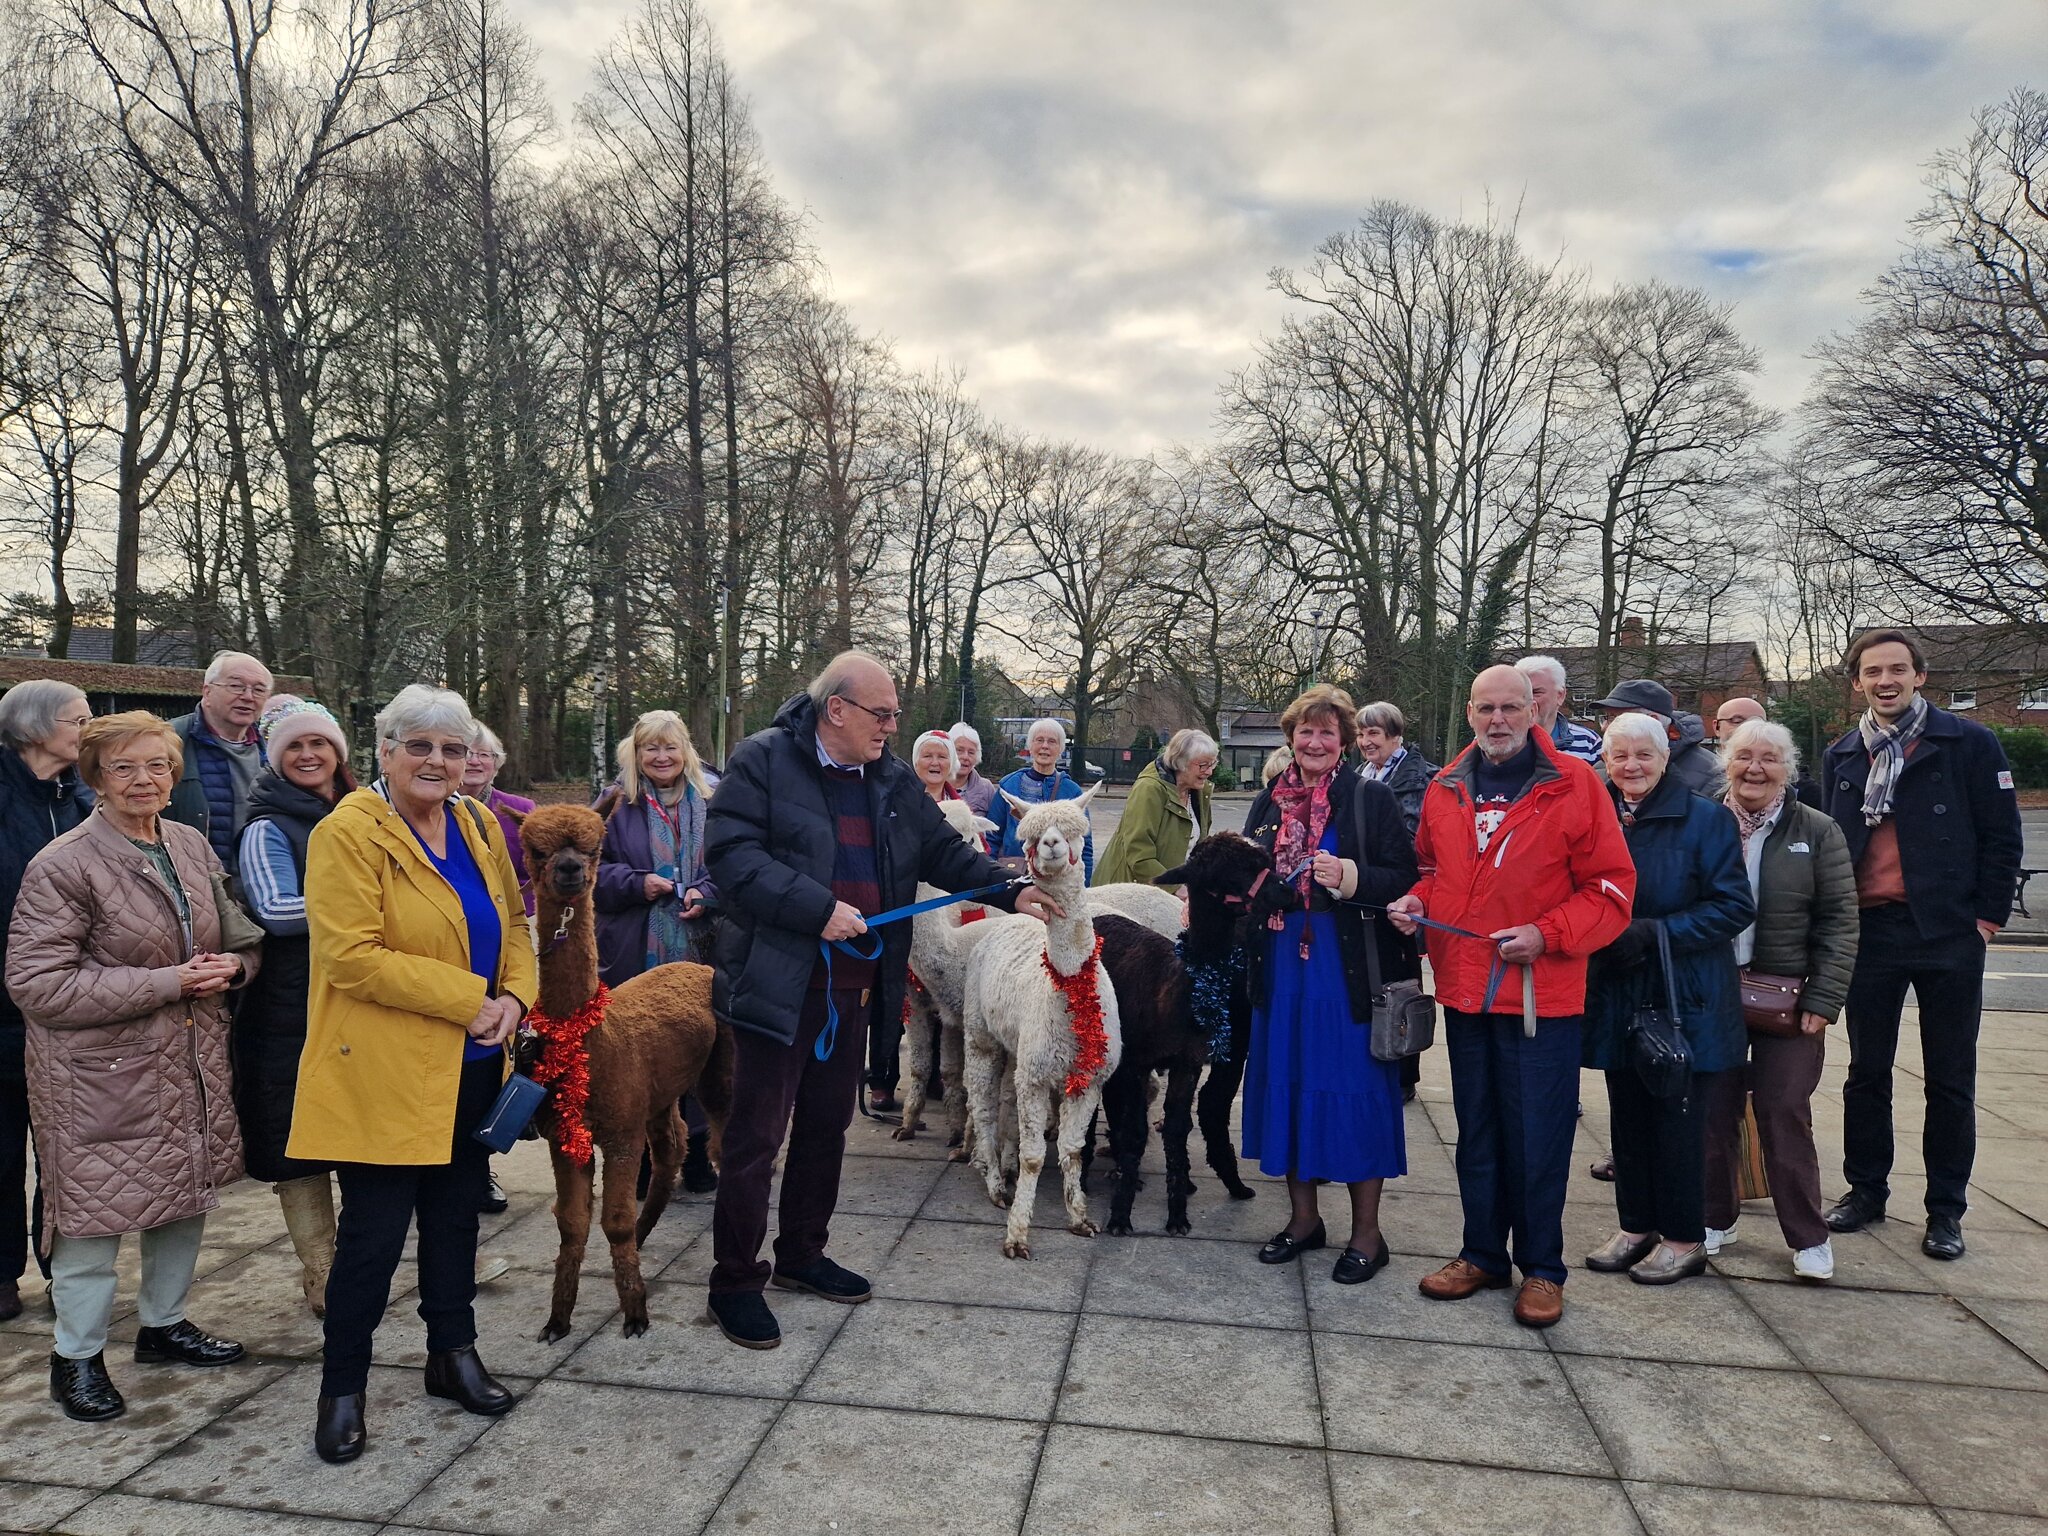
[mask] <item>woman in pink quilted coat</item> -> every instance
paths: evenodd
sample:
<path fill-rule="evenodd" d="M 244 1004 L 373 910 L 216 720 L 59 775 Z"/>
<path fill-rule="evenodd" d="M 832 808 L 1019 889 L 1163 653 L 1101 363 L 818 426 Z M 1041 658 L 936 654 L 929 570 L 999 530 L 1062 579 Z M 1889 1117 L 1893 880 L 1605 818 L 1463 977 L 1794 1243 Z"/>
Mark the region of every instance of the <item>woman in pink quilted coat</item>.
<path fill-rule="evenodd" d="M 116 1259 L 122 1235 L 141 1233 L 141 1277 L 135 1361 L 218 1367 L 241 1357 L 242 1346 L 204 1333 L 184 1316 L 206 1213 L 218 1205 L 217 1189 L 242 1177 L 242 1148 L 232 1102 L 225 993 L 253 974 L 257 953 L 227 954 L 212 878 L 220 866 L 205 835 L 161 817 L 181 768 L 181 742 L 165 721 L 136 710 L 93 720 L 82 732 L 78 771 L 100 797 L 93 815 L 38 853 L 26 871 L 10 928 L 6 986 L 24 1015 L 31 1117 L 44 1180 L 55 1326 L 51 1395 L 74 1420 L 109 1420 L 126 1409 L 102 1359 L 116 1289 Z"/>

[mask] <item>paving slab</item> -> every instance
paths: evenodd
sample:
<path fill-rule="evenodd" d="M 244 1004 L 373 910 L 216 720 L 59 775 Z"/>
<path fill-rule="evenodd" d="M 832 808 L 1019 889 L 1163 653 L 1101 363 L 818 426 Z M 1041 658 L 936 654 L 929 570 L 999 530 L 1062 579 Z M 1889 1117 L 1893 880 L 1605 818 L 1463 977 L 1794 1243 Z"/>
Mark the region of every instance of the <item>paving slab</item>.
<path fill-rule="evenodd" d="M 1814 1371 L 2048 1391 L 2048 1373 L 1985 1320 L 1952 1298 L 1920 1294 L 1843 1290 L 1830 1287 L 1734 1282 L 1738 1296 L 1756 1311 L 1806 1368 Z M 2048 1315 L 2048 1304 L 1980 1303 L 1984 1306 L 2039 1306 Z"/>
<path fill-rule="evenodd" d="M 1923 1503 L 1913 1485 L 1817 1381 L 1801 1373 L 1565 1356 L 1563 1368 L 1623 1478 L 1721 1488 Z"/>
<path fill-rule="evenodd" d="M 1480 1465 L 1602 1476 L 1614 1470 L 1556 1360 L 1544 1353 L 1318 1333 L 1315 1340 L 1317 1372 L 1330 1448 Z"/>
<path fill-rule="evenodd" d="M 554 1377 L 629 1386 L 779 1398 L 791 1395 L 822 1354 L 852 1309 L 811 1296 L 776 1291 L 770 1297 L 783 1336 L 779 1347 L 761 1352 L 734 1347 L 706 1317 L 707 1299 L 703 1283 L 660 1280 L 648 1286 L 650 1332 L 630 1339 L 614 1326 L 594 1333 L 554 1370 Z"/>
<path fill-rule="evenodd" d="M 1948 1529 L 1933 1509 L 1875 1503 L 1630 1482 L 1626 1490 L 1649 1536 L 1717 1536 L 1738 1530 L 1744 1536 L 1944 1536 Z"/>
<path fill-rule="evenodd" d="M 787 1407 L 715 1514 L 707 1530 L 720 1536 L 741 1532 L 824 1532 L 834 1536 L 901 1536 L 908 1523 L 924 1536 L 1013 1536 L 1021 1524 L 1045 1434 L 1044 1426 L 992 1419 L 948 1418 L 846 1406 L 800 1403 Z"/>
<path fill-rule="evenodd" d="M 686 1393 L 657 1393 L 598 1384 L 555 1380 L 540 1383 L 512 1414 L 493 1424 L 401 1511 L 405 1523 L 440 1529 L 517 1536 L 539 1531 L 573 1531 L 583 1536 L 634 1536 L 647 1531 L 698 1531 L 708 1520 L 780 1411 L 775 1403 Z"/>
<path fill-rule="evenodd" d="M 1539 1334 L 1514 1323 L 1512 1316 L 1513 1291 L 1483 1292 L 1462 1302 L 1441 1302 L 1422 1296 L 1417 1287 L 1421 1278 L 1441 1268 L 1442 1259 L 1394 1253 L 1387 1267 L 1363 1285 L 1337 1285 L 1332 1278 L 1326 1255 L 1315 1255 L 1305 1262 L 1302 1278 L 1313 1326 L 1318 1333 L 1349 1333 L 1541 1352 L 1543 1343 Z"/>
<path fill-rule="evenodd" d="M 47 1369 L 19 1371 L 0 1382 L 0 1474 L 29 1482 L 65 1484 L 104 1491 L 152 1462 L 286 1373 L 282 1366 L 245 1359 L 225 1367 L 197 1370 L 166 1366 L 139 1366 L 111 1346 L 107 1352 L 107 1370 L 129 1405 L 123 1417 L 87 1426 L 70 1421 L 50 1399 Z"/>
<path fill-rule="evenodd" d="M 1321 1446 L 1316 1374 L 1308 1337 L 1301 1333 L 1177 1322 L 1085 1316 L 1075 1336 L 1057 1411 L 1059 1421 L 1281 1444 Z"/>
<path fill-rule="evenodd" d="M 1977 1298 L 1964 1303 L 1972 1313 L 1998 1332 L 2002 1337 L 2024 1352 L 2039 1366 L 2048 1368 L 2048 1302 L 2010 1301 Z M 2022 1385 L 2018 1382 L 1985 1382 L 1989 1385 Z"/>
<path fill-rule="evenodd" d="M 1620 1485 L 1611 1480 L 1331 1451 L 1328 1462 L 1340 1529 L 1347 1536 L 1375 1536 L 1388 1531 L 1443 1532 L 1466 1536 L 1639 1536 L 1643 1529 Z"/>
<path fill-rule="evenodd" d="M 1042 1421 L 1051 1418 L 1076 1320 L 1051 1312 L 895 1300 L 880 1297 L 853 1310 L 799 1393 L 804 1400 Z"/>
<path fill-rule="evenodd" d="M 1719 1365 L 1787 1367 L 1795 1363 L 1793 1354 L 1735 1293 L 1727 1281 L 1710 1274 L 1669 1286 L 1640 1286 L 1625 1276 L 1579 1271 L 1565 1285 L 1565 1316 L 1543 1335 L 1544 1343 L 1557 1352 Z"/>
<path fill-rule="evenodd" d="M 1953 1261 L 1934 1260 L 1920 1252 L 1921 1224 L 1892 1220 L 1873 1230 L 1877 1241 L 1885 1245 L 1917 1278 L 1925 1288 L 1961 1297 L 2048 1301 L 2048 1233 L 1971 1232 L 1966 1217 L 1965 1232 L 1968 1248 L 1963 1258 Z"/>
<path fill-rule="evenodd" d="M 1191 1237 L 1102 1237 L 1089 1280 L 1085 1307 L 1091 1313 L 1301 1330 L 1307 1323 L 1301 1276 L 1304 1268 L 1328 1270 L 1329 1254 L 1306 1256 L 1301 1265 L 1263 1266 L 1249 1243 L 1223 1243 Z"/>
<path fill-rule="evenodd" d="M 1965 1510 L 1945 1509 L 1940 1512 L 1955 1536 L 2048 1536 L 2048 1519 Z"/>
<path fill-rule="evenodd" d="M 1192 1536 L 1239 1536 L 1248 1532 L 1283 1529 L 1291 1536 L 1314 1536 L 1335 1531 L 1321 1451 L 1056 1424 L 1048 1436 L 1023 1526 L 1023 1536 L 1069 1536 L 1077 1531 L 1099 1536 L 1152 1536 L 1163 1531 Z"/>
<path fill-rule="evenodd" d="M 76 1509 L 91 1501 L 96 1495 L 92 1489 L 66 1487 L 0 1480 L 0 1508 L 10 1526 L 23 1531 L 36 1532 L 46 1530 Z"/>
<path fill-rule="evenodd" d="M 1829 1376 L 1825 1386 L 1936 1505 L 2048 1517 L 2048 1460 L 2038 1453 L 2048 1442 L 2048 1394 L 1981 1387 L 1942 1386 Z"/>
<path fill-rule="evenodd" d="M 1058 1227 L 1034 1231 L 1029 1260 L 1013 1260 L 1003 1257 L 999 1229 L 981 1224 L 921 1219 L 911 1222 L 874 1280 L 877 1293 L 900 1298 L 1036 1308 L 1067 1313 L 1078 1310 L 1097 1251 L 1115 1239 L 1077 1237 Z"/>
<path fill-rule="evenodd" d="M 50 1529 L 65 1536 L 371 1536 L 382 1528 L 376 1523 L 254 1510 L 231 1505 L 184 1502 L 116 1494 L 102 1496 L 55 1523 Z"/>

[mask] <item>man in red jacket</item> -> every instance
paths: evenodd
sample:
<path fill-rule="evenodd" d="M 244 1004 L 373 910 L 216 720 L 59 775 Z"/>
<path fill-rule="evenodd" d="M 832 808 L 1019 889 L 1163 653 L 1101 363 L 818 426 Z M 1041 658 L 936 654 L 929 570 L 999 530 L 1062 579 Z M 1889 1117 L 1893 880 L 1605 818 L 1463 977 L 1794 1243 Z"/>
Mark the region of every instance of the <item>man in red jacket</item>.
<path fill-rule="evenodd" d="M 1511 1261 L 1524 1275 L 1514 1314 L 1527 1327 L 1548 1327 L 1562 1314 L 1563 1213 L 1575 1122 L 1588 956 L 1619 936 L 1630 920 L 1636 873 L 1608 793 L 1590 766 L 1558 751 L 1545 733 L 1531 730 L 1535 712 L 1528 678 L 1511 667 L 1496 665 L 1474 679 L 1467 711 L 1475 742 L 1437 775 L 1425 793 L 1416 838 L 1421 881 L 1388 909 L 1395 926 L 1412 933 L 1418 917 L 1485 936 L 1471 939 L 1431 929 L 1429 947 L 1437 993 L 1446 1008 L 1446 1039 L 1460 1133 L 1456 1157 L 1465 1222 L 1462 1254 L 1420 1283 L 1424 1296 L 1453 1301 L 1509 1284 Z M 1534 986 L 1525 993 L 1523 966 Z"/>

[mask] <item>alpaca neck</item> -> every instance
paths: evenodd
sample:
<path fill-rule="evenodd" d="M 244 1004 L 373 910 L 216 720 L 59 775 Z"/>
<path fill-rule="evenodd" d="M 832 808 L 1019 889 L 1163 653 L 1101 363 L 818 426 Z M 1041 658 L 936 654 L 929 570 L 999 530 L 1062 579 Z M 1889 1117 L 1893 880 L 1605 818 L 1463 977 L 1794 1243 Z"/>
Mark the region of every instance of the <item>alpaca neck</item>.
<path fill-rule="evenodd" d="M 1189 909 L 1189 925 L 1186 931 L 1185 947 L 1189 956 L 1207 959 L 1214 958 L 1234 947 L 1237 939 L 1238 915 L 1212 896 L 1190 890 Z"/>
<path fill-rule="evenodd" d="M 1095 937 L 1085 882 L 1079 878 L 1063 878 L 1056 881 L 1039 880 L 1040 889 L 1062 909 L 1063 915 L 1049 919 L 1046 925 L 1046 952 L 1053 967 L 1061 976 L 1073 976 L 1094 959 Z"/>
<path fill-rule="evenodd" d="M 538 896 L 534 921 L 539 941 L 540 1009 L 552 1017 L 564 1020 L 583 1008 L 597 992 L 599 979 L 594 930 L 594 909 L 588 892 L 583 900 L 570 907 L 567 924 L 562 920 L 566 904 L 543 895 Z"/>

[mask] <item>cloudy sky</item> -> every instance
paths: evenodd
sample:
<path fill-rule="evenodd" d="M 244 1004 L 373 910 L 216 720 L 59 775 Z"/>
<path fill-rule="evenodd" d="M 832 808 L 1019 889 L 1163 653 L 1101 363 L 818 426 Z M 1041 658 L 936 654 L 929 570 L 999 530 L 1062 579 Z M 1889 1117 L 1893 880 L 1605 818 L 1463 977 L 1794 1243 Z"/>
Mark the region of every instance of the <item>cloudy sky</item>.
<path fill-rule="evenodd" d="M 1764 396 L 1783 408 L 1800 398 L 1814 340 L 1854 319 L 1859 292 L 1899 249 L 1929 155 L 1968 136 L 1971 114 L 2021 83 L 2044 85 L 2048 11 L 2036 0 L 905 0 L 707 0 L 707 8 L 753 107 L 781 191 L 808 212 L 837 297 L 913 366 L 951 361 L 994 416 L 1021 430 L 1140 452 L 1207 435 L 1219 385 L 1282 312 L 1266 274 L 1298 263 L 1374 198 L 1397 197 L 1449 218 L 1517 205 L 1528 246 L 1584 268 L 1603 284 L 1652 278 L 1701 287 L 1736 304 L 1739 324 L 1765 356 Z M 547 76 L 565 107 L 584 90 L 589 59 L 637 0 L 509 0 L 541 45 Z"/>

